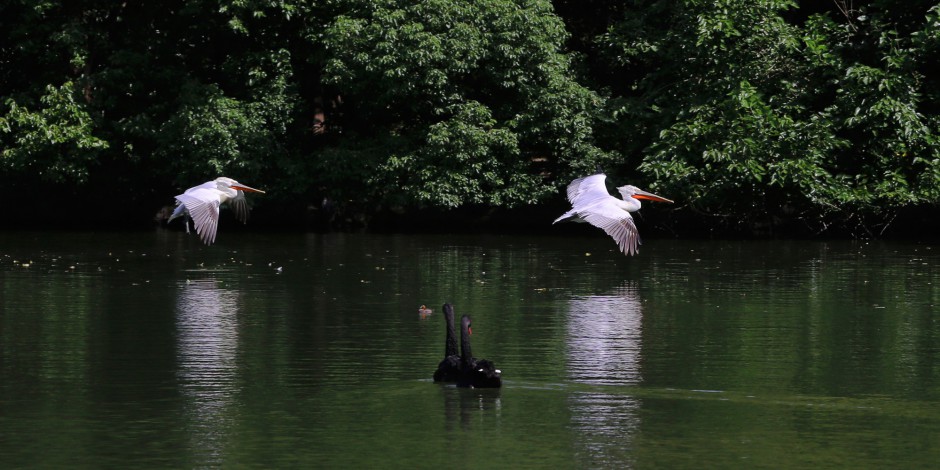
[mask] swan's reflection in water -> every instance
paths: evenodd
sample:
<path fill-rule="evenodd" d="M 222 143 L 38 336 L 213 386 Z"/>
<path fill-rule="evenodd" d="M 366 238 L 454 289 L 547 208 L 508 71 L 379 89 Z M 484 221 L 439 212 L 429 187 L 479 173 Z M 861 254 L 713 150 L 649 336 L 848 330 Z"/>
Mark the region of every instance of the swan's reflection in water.
<path fill-rule="evenodd" d="M 607 295 L 574 298 L 568 303 L 567 343 L 566 358 L 569 378 L 575 382 L 602 385 L 638 385 L 641 381 L 640 368 L 642 315 L 640 298 L 634 285 L 626 285 Z M 577 430 L 576 439 L 583 462 L 591 466 L 603 466 L 612 462 L 630 462 L 631 443 L 639 425 L 638 410 L 641 402 L 619 387 L 610 387 L 610 394 L 601 387 L 593 391 L 576 392 L 571 395 L 569 405 L 572 412 L 572 425 Z"/>
<path fill-rule="evenodd" d="M 189 433 L 193 448 L 193 454 L 201 464 L 222 464 L 225 436 L 219 432 L 230 428 L 228 421 L 235 389 L 236 373 L 238 294 L 234 291 L 220 289 L 214 279 L 197 281 L 187 281 L 181 287 L 177 302 L 177 314 L 179 381 L 182 393 L 186 399 L 191 428 Z"/>
<path fill-rule="evenodd" d="M 481 425 L 487 421 L 494 420 L 498 422 L 501 418 L 502 405 L 501 398 L 501 389 L 485 388 L 478 389 L 468 388 L 459 388 L 453 385 L 444 385 L 440 387 L 444 397 L 445 426 L 448 431 L 453 430 L 458 425 L 463 429 L 471 429 L 475 423 Z"/>

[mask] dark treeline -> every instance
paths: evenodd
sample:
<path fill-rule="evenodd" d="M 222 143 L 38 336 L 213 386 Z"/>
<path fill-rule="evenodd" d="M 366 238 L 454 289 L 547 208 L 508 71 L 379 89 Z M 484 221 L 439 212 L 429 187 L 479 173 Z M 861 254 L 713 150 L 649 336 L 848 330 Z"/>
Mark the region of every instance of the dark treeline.
<path fill-rule="evenodd" d="M 393 0 L 179 0 L 132 2 L 97 0 L 0 0 L 0 195 L 8 204 L 3 223 L 146 223 L 181 190 L 223 174 L 269 191 L 256 201 L 255 217 L 263 223 L 339 229 L 408 227 L 443 220 L 506 226 L 549 223 L 564 207 L 563 188 L 570 179 L 604 169 L 616 184 L 632 183 L 678 201 L 675 206 L 646 212 L 649 225 L 674 234 L 916 235 L 940 215 L 940 62 L 940 5 L 936 1 L 648 0 L 484 0 L 397 1 Z"/>

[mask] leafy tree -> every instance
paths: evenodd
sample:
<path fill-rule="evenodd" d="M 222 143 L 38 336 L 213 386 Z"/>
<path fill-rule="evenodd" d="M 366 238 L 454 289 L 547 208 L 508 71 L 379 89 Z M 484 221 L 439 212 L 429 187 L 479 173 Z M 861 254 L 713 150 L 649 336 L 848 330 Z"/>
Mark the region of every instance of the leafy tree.
<path fill-rule="evenodd" d="M 6 167 L 19 172 L 34 172 L 47 181 L 58 183 L 67 182 L 75 183 L 84 181 L 95 164 L 99 153 L 108 147 L 107 142 L 93 135 L 93 121 L 86 106 L 76 100 L 75 85 L 71 82 L 66 82 L 61 87 L 47 86 L 45 95 L 40 97 L 38 106 L 34 109 L 19 105 L 15 100 L 9 99 L 4 104 L 9 108 L 5 116 L 0 118 L 0 135 L 6 136 L 10 143 L 0 153 Z"/>
<path fill-rule="evenodd" d="M 222 173 L 271 190 L 266 200 L 285 213 L 297 214 L 331 200 L 348 213 L 367 215 L 383 208 L 445 207 L 509 207 L 560 199 L 559 190 L 572 178 L 600 168 L 680 200 L 680 210 L 722 216 L 717 223 L 745 228 L 802 219 L 818 230 L 835 220 L 858 222 L 903 208 L 931 208 L 940 203 L 940 77 L 930 72 L 940 58 L 940 9 L 935 0 L 848 2 L 797 2 L 793 0 L 640 0 L 629 2 L 546 0 L 403 1 L 395 0 L 172 0 L 157 3 L 92 0 L 9 0 L 0 4 L 0 176 L 5 180 L 0 197 L 20 197 L 30 191 L 59 191 L 58 203 L 81 208 L 105 198 L 113 203 L 103 218 L 170 203 L 174 192 Z M 50 199 L 26 197 L 23 207 Z"/>
<path fill-rule="evenodd" d="M 598 40 L 609 45 L 604 54 L 622 67 L 640 69 L 640 73 L 610 101 L 617 131 L 643 137 L 637 145 L 621 144 L 627 153 L 645 152 L 640 170 L 667 193 L 683 194 L 695 209 L 745 222 L 776 216 L 824 221 L 828 215 L 844 218 L 876 207 L 893 209 L 912 203 L 938 203 L 939 179 L 936 114 L 924 115 L 925 71 L 936 57 L 936 7 L 924 12 L 927 17 L 906 16 L 907 24 L 899 25 L 884 2 L 872 4 L 865 11 L 815 12 L 795 22 L 796 3 L 788 0 L 640 2 Z"/>
<path fill-rule="evenodd" d="M 132 2 L 118 3 L 91 0 L 68 2 L 50 0 L 41 2 L 11 2 L 4 10 L 0 26 L 8 37 L 1 55 L 5 73 L 0 76 L 0 86 L 7 110 L 1 115 L 0 140 L 4 148 L 0 169 L 12 174 L 36 172 L 76 186 L 93 179 L 116 200 L 127 200 L 137 205 L 154 190 L 157 198 L 223 173 L 240 177 L 273 171 L 282 155 L 299 100 L 294 82 L 290 38 L 280 34 L 291 30 L 297 8 L 290 2 L 237 2 L 171 1 L 158 4 Z M 165 182 L 141 187 L 140 181 Z"/>
<path fill-rule="evenodd" d="M 468 204 L 506 206 L 535 202 L 555 192 L 557 181 L 549 177 L 589 171 L 614 157 L 593 144 L 592 115 L 603 102 L 598 96 L 572 80 L 569 58 L 561 51 L 566 30 L 548 2 L 495 0 L 469 2 L 448 0 L 421 2 L 356 0 L 342 3 L 344 10 L 327 29 L 324 43 L 329 53 L 324 79 L 343 96 L 343 115 L 338 121 L 347 138 L 320 165 L 325 172 L 346 172 L 342 159 L 355 155 L 359 160 L 351 179 L 340 173 L 336 178 L 362 180 L 370 196 L 397 203 L 423 203 L 452 207 Z"/>

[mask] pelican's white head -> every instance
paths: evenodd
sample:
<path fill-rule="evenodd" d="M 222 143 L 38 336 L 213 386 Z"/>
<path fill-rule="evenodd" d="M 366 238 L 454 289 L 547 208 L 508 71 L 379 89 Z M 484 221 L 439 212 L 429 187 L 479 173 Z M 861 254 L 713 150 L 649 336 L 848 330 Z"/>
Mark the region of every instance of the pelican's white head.
<path fill-rule="evenodd" d="M 238 194 L 238 191 L 264 193 L 266 192 L 242 184 L 231 178 L 225 177 L 217 177 L 215 181 L 218 189 L 223 192 L 228 194 L 232 197 Z"/>
<path fill-rule="evenodd" d="M 642 190 L 632 185 L 626 185 L 617 188 L 624 200 L 628 202 L 634 202 L 638 210 L 640 206 L 640 200 L 643 199 L 660 202 L 673 203 L 673 201 L 656 195 Z"/>

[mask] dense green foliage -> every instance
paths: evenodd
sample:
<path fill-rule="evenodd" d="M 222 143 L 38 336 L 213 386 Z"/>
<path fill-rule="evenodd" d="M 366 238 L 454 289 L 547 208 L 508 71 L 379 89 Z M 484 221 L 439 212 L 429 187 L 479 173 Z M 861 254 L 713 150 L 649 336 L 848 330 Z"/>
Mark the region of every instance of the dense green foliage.
<path fill-rule="evenodd" d="M 356 138 L 381 143 L 368 159 L 375 167 L 357 176 L 380 193 L 382 198 L 405 197 L 417 201 L 453 207 L 466 204 L 510 205 L 535 202 L 554 192 L 554 182 L 537 174 L 534 162 L 548 161 L 550 167 L 590 172 L 606 155 L 591 143 L 591 117 L 600 106 L 602 99 L 574 81 L 567 57 L 560 52 L 566 34 L 562 23 L 545 1 L 517 2 L 504 0 L 473 3 L 456 0 L 417 2 L 386 1 L 349 3 L 350 13 L 339 15 L 326 32 L 325 45 L 330 52 L 325 69 L 325 81 L 345 93 L 354 115 Z"/>
<path fill-rule="evenodd" d="M 876 207 L 889 208 L 940 201 L 940 149 L 937 145 L 939 84 L 927 71 L 940 59 L 937 48 L 940 33 L 940 8 L 927 5 L 874 3 L 864 11 L 808 15 L 802 22 L 787 21 L 786 12 L 798 8 L 792 0 L 753 2 L 652 2 L 640 11 L 626 13 L 634 20 L 621 23 L 607 33 L 609 52 L 626 70 L 636 64 L 645 72 L 630 83 L 636 93 L 625 93 L 615 112 L 635 118 L 617 122 L 642 122 L 639 132 L 648 136 L 640 170 L 670 193 L 686 194 L 696 207 L 747 219 L 796 211 L 813 214 L 842 212 L 850 214 Z M 673 68 L 656 68 L 661 63 L 674 63 Z M 926 16 L 913 21 L 917 10 Z M 905 9 L 909 18 L 897 17 Z"/>
<path fill-rule="evenodd" d="M 677 200 L 678 211 L 706 215 L 702 221 L 743 227 L 799 220 L 815 231 L 832 222 L 884 217 L 903 208 L 935 209 L 940 202 L 940 79 L 930 71 L 940 60 L 940 5 L 933 1 L 799 2 L 792 0 L 637 0 L 632 2 L 517 0 L 454 1 L 272 0 L 129 2 L 38 0 L 5 0 L 0 8 L 0 175 L 5 181 L 4 198 L 54 194 L 80 205 L 107 197 L 116 212 L 141 213 L 171 202 L 176 191 L 223 174 L 272 191 L 264 200 L 270 210 L 302 218 L 306 210 L 328 205 L 347 215 L 431 207 L 514 207 L 557 200 L 568 179 L 603 169 L 619 183 L 628 180 Z"/>

